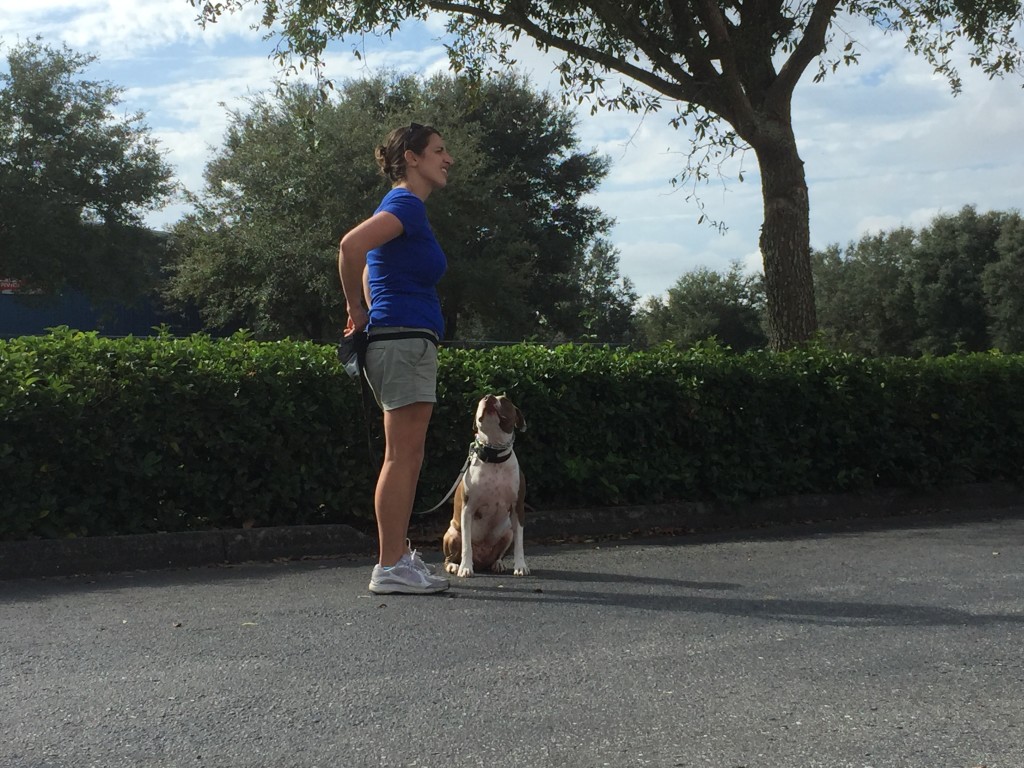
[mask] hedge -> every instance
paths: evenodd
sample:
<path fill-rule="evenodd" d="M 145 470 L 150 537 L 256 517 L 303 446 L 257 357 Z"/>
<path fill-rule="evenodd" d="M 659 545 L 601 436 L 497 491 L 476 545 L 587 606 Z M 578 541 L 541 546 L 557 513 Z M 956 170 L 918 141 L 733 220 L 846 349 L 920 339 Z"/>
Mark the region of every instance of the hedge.
<path fill-rule="evenodd" d="M 996 353 L 919 359 L 866 359 L 810 347 L 789 352 L 736 355 L 708 343 L 686 351 L 525 344 L 484 350 L 441 349 L 437 403 L 416 507 L 433 506 L 453 483 L 471 442 L 474 404 L 486 392 L 505 392 L 523 409 L 529 428 L 517 438 L 517 453 L 529 479 L 528 502 L 541 509 L 702 500 L 754 499 L 805 493 L 834 493 L 881 487 L 930 487 L 971 482 L 1019 481 L 1024 473 L 1024 357 Z M 217 340 L 205 336 L 110 339 L 58 328 L 48 335 L 0 341 L 0 540 L 362 521 L 371 519 L 374 480 L 359 389 L 342 371 L 332 346 L 303 342 L 256 342 L 244 334 Z M 371 412 L 375 447 L 380 448 L 380 414 Z"/>

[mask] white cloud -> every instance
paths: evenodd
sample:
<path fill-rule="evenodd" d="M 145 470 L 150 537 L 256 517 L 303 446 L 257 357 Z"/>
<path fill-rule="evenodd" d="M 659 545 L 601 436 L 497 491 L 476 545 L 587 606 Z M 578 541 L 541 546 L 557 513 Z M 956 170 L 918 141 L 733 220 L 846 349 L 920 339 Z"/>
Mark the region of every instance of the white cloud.
<path fill-rule="evenodd" d="M 442 45 L 433 45 L 420 49 L 410 49 L 392 48 L 385 50 L 377 50 L 369 52 L 366 57 L 366 70 L 372 72 L 387 68 L 403 72 L 424 74 L 428 76 L 437 72 L 446 72 L 448 68 L 447 54 Z"/>
<path fill-rule="evenodd" d="M 185 0 L 31 0 L 0 0 L 0 35 L 10 43 L 12 38 L 24 39 L 40 35 L 50 42 L 62 41 L 76 50 L 95 54 L 108 61 L 130 60 L 163 46 L 186 46 L 196 43 L 210 47 L 237 38 L 256 42 L 262 34 L 250 28 L 260 17 L 258 8 L 248 6 L 238 13 L 224 17 L 204 30 L 197 21 L 198 11 Z"/>

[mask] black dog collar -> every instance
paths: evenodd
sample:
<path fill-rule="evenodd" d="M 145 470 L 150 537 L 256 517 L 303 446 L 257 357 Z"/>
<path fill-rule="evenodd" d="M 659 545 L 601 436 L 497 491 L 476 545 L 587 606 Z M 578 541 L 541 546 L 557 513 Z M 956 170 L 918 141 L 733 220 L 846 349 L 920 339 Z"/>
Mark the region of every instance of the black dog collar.
<path fill-rule="evenodd" d="M 511 456 L 513 452 L 511 443 L 500 448 L 485 444 L 476 439 L 470 446 L 470 456 L 475 456 L 485 463 L 502 463 L 508 460 Z"/>

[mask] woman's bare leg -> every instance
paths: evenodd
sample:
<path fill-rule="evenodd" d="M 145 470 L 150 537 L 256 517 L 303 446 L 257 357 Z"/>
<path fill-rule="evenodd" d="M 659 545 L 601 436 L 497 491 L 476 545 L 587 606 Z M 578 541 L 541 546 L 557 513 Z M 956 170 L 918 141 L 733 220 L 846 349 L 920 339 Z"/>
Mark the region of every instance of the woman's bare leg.
<path fill-rule="evenodd" d="M 379 544 L 379 563 L 383 566 L 392 566 L 405 554 L 408 527 L 424 455 L 425 441 L 433 404 L 428 402 L 414 403 L 384 412 L 385 455 L 375 492 L 375 512 L 378 526 Z"/>

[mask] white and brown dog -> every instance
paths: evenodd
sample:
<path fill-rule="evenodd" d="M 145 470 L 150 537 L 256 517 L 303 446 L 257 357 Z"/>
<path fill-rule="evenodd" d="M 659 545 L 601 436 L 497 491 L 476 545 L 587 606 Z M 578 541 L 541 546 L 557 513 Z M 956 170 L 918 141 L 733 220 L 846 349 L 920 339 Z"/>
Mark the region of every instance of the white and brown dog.
<path fill-rule="evenodd" d="M 469 578 L 475 571 L 488 569 L 495 573 L 504 573 L 508 568 L 503 559 L 511 545 L 514 554 L 513 571 L 514 576 L 529 575 L 525 560 L 523 541 L 526 481 L 513 448 L 516 429 L 526 430 L 526 423 L 521 411 L 505 396 L 486 395 L 479 401 L 474 422 L 476 433 L 465 472 L 455 492 L 453 518 L 443 538 L 444 565 L 446 572 Z"/>

